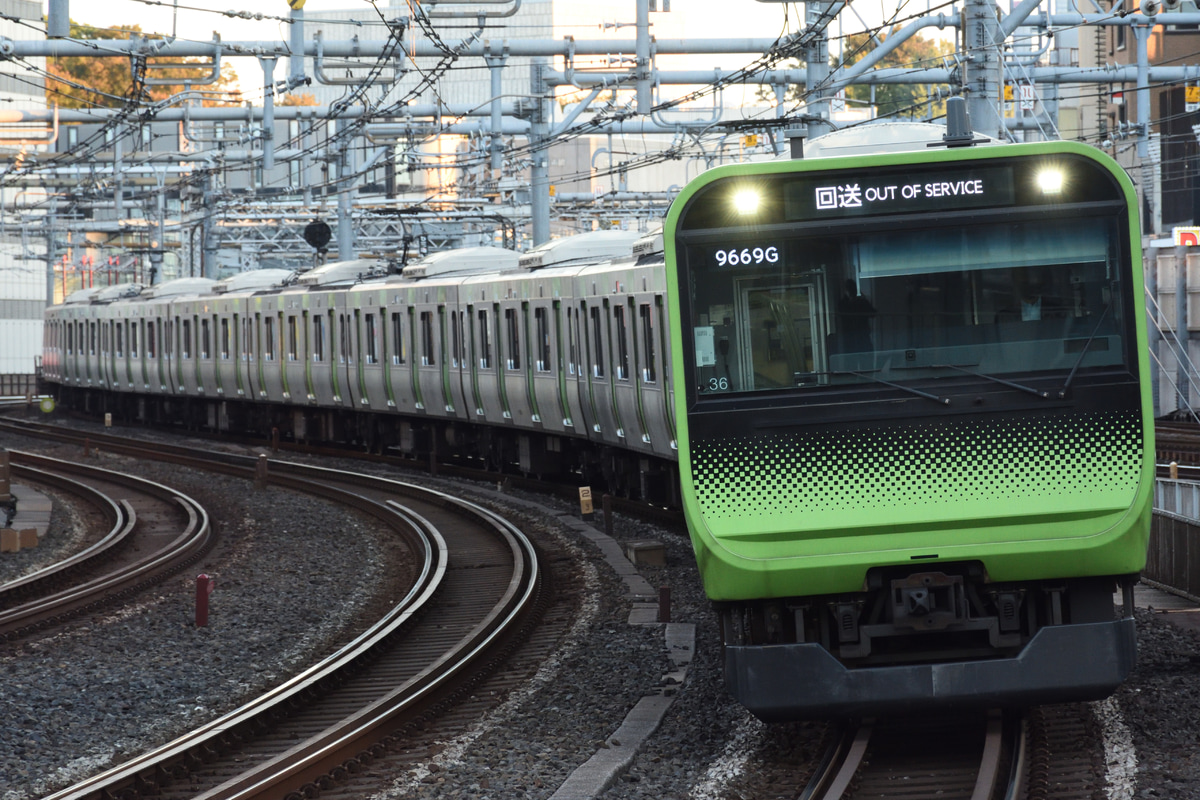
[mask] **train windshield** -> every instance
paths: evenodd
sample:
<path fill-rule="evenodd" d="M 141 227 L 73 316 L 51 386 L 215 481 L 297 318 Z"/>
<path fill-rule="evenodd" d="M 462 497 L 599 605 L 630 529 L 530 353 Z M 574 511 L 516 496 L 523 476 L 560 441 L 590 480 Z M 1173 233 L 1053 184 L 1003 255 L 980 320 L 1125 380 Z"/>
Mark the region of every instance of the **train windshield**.
<path fill-rule="evenodd" d="M 1124 364 L 1126 347 L 1122 339 L 1121 239 L 1117 216 L 1053 218 L 1018 215 L 990 222 L 976 214 L 970 225 L 936 224 L 920 227 L 856 225 L 852 230 L 808 236 L 760 235 L 714 244 L 687 245 L 696 388 L 702 394 L 795 390 L 835 385 L 878 383 L 898 384 L 968 374 L 992 377 L 1081 371 Z"/>

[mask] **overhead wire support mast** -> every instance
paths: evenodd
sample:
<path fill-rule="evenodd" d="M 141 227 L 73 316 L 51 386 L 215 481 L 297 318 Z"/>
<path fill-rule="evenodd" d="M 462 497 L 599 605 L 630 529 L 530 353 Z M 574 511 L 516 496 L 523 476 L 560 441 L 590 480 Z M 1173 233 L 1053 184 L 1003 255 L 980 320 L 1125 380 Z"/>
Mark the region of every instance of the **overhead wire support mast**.
<path fill-rule="evenodd" d="M 636 54 L 633 67 L 608 73 L 560 73 L 543 66 L 539 99 L 565 81 L 596 91 L 615 82 L 636 88 L 637 113 L 642 116 L 675 105 L 675 100 L 653 106 L 652 85 L 710 85 L 709 93 L 732 83 L 806 86 L 811 113 L 805 118 L 814 134 L 830 129 L 829 100 L 837 90 L 851 83 L 954 83 L 956 74 L 950 69 L 880 69 L 875 66 L 889 52 L 925 27 L 963 24 L 957 15 L 926 16 L 912 21 L 852 67 L 831 71 L 828 65 L 829 24 L 845 6 L 843 2 L 808 2 L 806 24 L 802 31 L 778 39 L 650 39 L 649 0 L 637 0 L 637 36 L 631 40 L 510 40 L 468 39 L 452 48 L 443 42 L 427 17 L 457 17 L 474 12 L 429 12 L 417 20 L 427 38 L 416 41 L 404 56 L 482 60 L 497 83 L 508 56 L 573 57 L 619 52 Z M 315 146 L 274 148 L 274 121 L 332 116 L 356 119 L 336 134 L 338 158 L 352 158 L 349 141 L 373 126 L 395 125 L 371 121 L 399 108 L 341 103 L 326 107 L 276 108 L 274 95 L 308 82 L 303 60 L 310 56 L 377 58 L 376 67 L 404 50 L 390 22 L 388 39 L 319 42 L 303 40 L 304 12 L 292 11 L 287 42 L 193 42 L 151 37 L 95 42 L 69 40 L 29 41 L 0 40 L 0 56 L 19 58 L 43 55 L 125 55 L 145 66 L 149 51 L 158 60 L 205 57 L 215 74 L 223 57 L 258 57 L 264 68 L 264 99 L 261 109 L 181 108 L 154 106 L 153 119 L 262 121 L 261 151 L 221 149 L 221 164 L 261 159 L 262 167 L 319 153 Z M 537 131 L 527 113 L 523 120 L 494 92 L 490 107 L 446 113 L 447 104 L 404 105 L 406 135 L 424 137 L 450 133 L 488 136 L 493 179 L 504 168 L 504 135 L 527 135 L 536 169 L 550 143 L 589 133 L 676 133 L 677 127 L 654 118 L 631 121 L 628 108 L 616 114 L 593 113 L 592 119 L 574 123 L 587 104 L 579 104 L 567 122 L 554 126 L 547 110 L 538 123 L 548 127 Z M 1039 0 L 1025 0 L 1010 14 L 997 21 L 993 0 L 972 0 L 967 4 L 976 10 L 985 30 L 977 43 L 968 49 L 967 99 L 991 110 L 974 112 L 977 121 L 996 117 L 995 134 L 1006 135 L 999 107 L 1003 73 L 999 53 L 1005 39 L 1023 25 L 1035 30 L 1081 22 L 1080 15 L 1032 14 Z M 1030 78 L 1043 83 L 1100 83 L 1137 81 L 1139 91 L 1139 153 L 1145 148 L 1149 127 L 1149 87 L 1152 81 L 1176 81 L 1190 75 L 1187 67 L 1149 68 L 1141 51 L 1137 67 L 1086 69 L 1031 67 Z M 654 66 L 656 54 L 760 53 L 763 60 L 738 71 L 663 71 Z M 136 96 L 120 111 L 70 111 L 72 122 L 106 122 L 117 126 L 139 106 Z M 548 196 L 533 198 L 539 215 L 549 213 L 549 175 L 534 174 L 534 186 Z M 809 54 L 805 70 L 774 69 L 779 60 L 799 52 Z M 1103 24 L 1128 24 L 1149 29 L 1154 20 L 1135 13 L 1124 19 L 1104 19 Z M 275 86 L 272 73 L 277 57 L 290 57 L 289 77 Z M 68 0 L 52 0 L 49 23 L 57 29 L 65 15 Z M 352 197 L 353 184 L 338 176 L 339 201 Z M 521 0 L 497 0 L 493 5 L 505 6 L 504 16 L 519 6 Z M 1172 14 L 1172 22 L 1186 23 L 1200 14 Z M 536 233 L 548 237 L 548 228 L 535 221 Z M 121 207 L 121 176 L 117 176 L 117 207 Z M 37 112 L 21 112 L 23 121 L 34 121 Z M 32 170 L 24 170 L 21 180 L 37 180 Z M 359 173 L 344 162 L 342 172 Z M 476 122 L 457 117 L 487 117 Z M 121 136 L 114 147 L 119 159 Z M 203 154 L 187 153 L 188 161 Z"/>

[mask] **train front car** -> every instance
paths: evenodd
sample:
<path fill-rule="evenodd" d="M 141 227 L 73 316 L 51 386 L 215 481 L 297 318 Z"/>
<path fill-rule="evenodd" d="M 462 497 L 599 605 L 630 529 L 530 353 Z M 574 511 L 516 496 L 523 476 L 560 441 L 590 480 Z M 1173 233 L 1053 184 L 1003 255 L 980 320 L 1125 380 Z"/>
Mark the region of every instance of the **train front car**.
<path fill-rule="evenodd" d="M 1145 562 L 1153 481 L 1152 436 L 1136 197 L 1130 180 L 1114 161 L 1086 146 L 1054 142 L 721 166 L 702 175 L 683 191 L 668 216 L 665 241 L 673 327 L 680 469 L 688 523 L 706 591 L 721 613 L 728 687 L 739 701 L 764 720 L 896 712 L 926 708 L 1054 702 L 1104 697 L 1125 679 L 1136 658 L 1131 586 Z M 1112 602 L 1118 585 L 1125 594 L 1121 613 Z"/>

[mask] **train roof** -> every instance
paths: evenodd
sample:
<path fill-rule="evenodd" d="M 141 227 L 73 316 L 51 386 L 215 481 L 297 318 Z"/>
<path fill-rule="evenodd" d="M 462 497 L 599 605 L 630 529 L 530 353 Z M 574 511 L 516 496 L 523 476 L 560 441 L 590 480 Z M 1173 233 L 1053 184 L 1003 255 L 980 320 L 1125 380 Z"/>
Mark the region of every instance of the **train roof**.
<path fill-rule="evenodd" d="M 62 304 L 79 304 L 90 303 L 95 297 L 104 287 L 90 287 L 77 290 L 67 295 Z"/>
<path fill-rule="evenodd" d="M 281 286 L 290 277 L 295 274 L 293 270 L 283 269 L 258 269 L 235 274 L 219 281 L 212 288 L 212 292 L 220 294 L 262 290 Z"/>
<path fill-rule="evenodd" d="M 197 295 L 210 294 L 216 281 L 207 278 L 193 277 L 187 277 L 169 281 L 152 286 L 143 291 L 140 296 L 147 299 L 173 297 L 184 295 Z"/>
<path fill-rule="evenodd" d="M 663 233 L 663 226 L 659 225 L 639 237 L 634 243 L 632 249 L 633 256 L 639 263 L 663 256 L 664 252 Z"/>
<path fill-rule="evenodd" d="M 452 274 L 471 274 L 512 270 L 518 266 L 520 255 L 514 251 L 492 246 L 477 246 L 434 252 L 405 267 L 402 272 L 404 279 L 417 279 L 435 277 Z"/>
<path fill-rule="evenodd" d="M 930 144 L 942 145 L 946 127 L 938 124 L 904 121 L 886 121 L 866 124 L 844 129 L 816 137 L 804 143 L 804 159 L 865 155 L 890 152 L 926 151 Z M 1000 140 L 975 133 L 977 146 L 991 146 L 1005 143 Z"/>
<path fill-rule="evenodd" d="M 548 241 L 520 256 L 519 267 L 526 270 L 531 270 L 553 265 L 558 265 L 573 261 L 613 259 L 623 257 L 631 257 L 633 245 L 644 234 L 634 231 L 595 231 L 570 237 Z"/>
<path fill-rule="evenodd" d="M 381 278 L 388 274 L 387 262 L 372 258 L 365 258 L 336 262 L 332 262 L 305 272 L 298 277 L 297 284 L 306 287 L 323 287 L 343 283 L 356 283 L 373 278 Z"/>

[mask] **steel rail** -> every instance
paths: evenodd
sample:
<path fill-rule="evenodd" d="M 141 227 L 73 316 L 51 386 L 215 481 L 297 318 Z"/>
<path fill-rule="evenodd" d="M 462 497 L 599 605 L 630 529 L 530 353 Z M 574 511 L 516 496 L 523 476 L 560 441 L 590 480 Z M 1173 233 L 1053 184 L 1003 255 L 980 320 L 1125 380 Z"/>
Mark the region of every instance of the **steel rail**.
<path fill-rule="evenodd" d="M 985 718 L 978 716 L 966 720 L 888 719 L 864 721 L 856 730 L 848 727 L 828 748 L 804 790 L 798 796 L 799 800 L 839 800 L 851 796 L 865 800 L 893 796 L 900 785 L 906 797 L 956 797 L 969 800 L 1016 800 L 1022 795 L 1025 770 L 1027 724 L 1007 720 L 999 710 L 990 710 Z M 912 751 L 914 737 L 922 742 L 927 735 L 929 751 L 916 758 Z"/>
<path fill-rule="evenodd" d="M 381 736 L 384 728 L 448 695 L 454 682 L 480 664 L 501 638 L 534 607 L 541 577 L 534 546 L 515 526 L 485 508 L 423 486 L 373 476 L 356 475 L 351 479 L 355 487 L 419 496 L 423 502 L 471 514 L 498 537 L 512 560 L 512 570 L 502 595 L 466 635 L 403 684 L 333 726 L 202 796 L 212 798 L 278 797 L 286 785 L 325 780 L 326 775 L 348 769 L 352 761 L 379 745 L 363 744 Z M 417 512 L 407 511 L 390 499 L 387 506 L 333 484 L 347 481 L 346 472 L 274 461 L 269 483 L 350 503 L 385 520 L 394 518 L 400 525 L 439 544 L 421 549 L 436 554 L 434 582 L 410 591 L 411 607 L 394 609 L 392 614 L 338 653 L 250 704 L 146 755 L 50 796 L 54 800 L 110 797 L 156 790 L 161 779 L 172 774 L 180 761 L 197 766 L 246 737 L 277 709 L 303 702 L 305 696 L 347 669 L 350 665 L 384 643 L 430 603 L 430 598 L 444 580 L 448 549 L 444 539 Z M 252 477 L 258 458 L 222 454 L 198 456 L 186 448 L 156 445 L 152 457 Z M 88 437 L 113 453 L 137 449 L 116 437 Z M 80 436 L 54 432 L 52 437 L 70 441 Z"/>
<path fill-rule="evenodd" d="M 474 626 L 471 632 L 437 660 L 407 682 L 350 717 L 279 757 L 266 762 L 236 779 L 200 796 L 197 800 L 251 800 L 278 796 L 278 790 L 289 782 L 310 780 L 314 773 L 323 773 L 340 765 L 346 753 L 362 749 L 377 737 L 376 732 L 450 684 L 475 663 L 493 646 L 498 638 L 526 612 L 533 601 L 538 576 L 537 559 L 531 543 L 515 526 L 481 506 L 431 490 L 421 490 L 491 522 L 497 533 L 506 543 L 514 560 L 513 574 L 503 595 L 488 614 Z M 388 504 L 400 508 L 394 500 Z"/>
<path fill-rule="evenodd" d="M 226 747 L 276 710 L 284 708 L 338 673 L 368 657 L 379 644 L 401 631 L 410 620 L 427 606 L 444 579 L 447 563 L 447 550 L 444 538 L 421 517 L 401 509 L 390 509 L 384 518 L 416 545 L 422 564 L 419 577 L 410 590 L 389 612 L 366 631 L 325 659 L 250 702 L 166 744 L 47 797 L 42 800 L 90 800 L 117 796 L 124 788 L 155 783 L 157 770 L 171 771 L 165 766 L 190 756 L 204 762 L 210 753 Z"/>
<path fill-rule="evenodd" d="M 79 497 L 103 515 L 110 529 L 101 539 L 84 549 L 41 569 L 0 585 L 0 608 L 10 607 L 32 595 L 43 591 L 41 587 L 53 581 L 61 579 L 88 564 L 119 543 L 131 532 L 136 521 L 136 515 L 128 504 L 115 501 L 109 496 L 86 484 L 49 471 L 10 463 L 12 474 L 27 480 L 67 491 Z"/>
<path fill-rule="evenodd" d="M 206 510 L 192 498 L 156 482 L 100 468 L 10 450 L 10 457 L 21 462 L 59 469 L 103 481 L 123 483 L 165 502 L 179 505 L 188 520 L 178 535 L 163 547 L 120 568 L 50 595 L 23 603 L 0 613 L 0 633 L 9 638 L 26 634 L 55 621 L 62 621 L 77 613 L 98 608 L 117 597 L 128 597 L 182 569 L 200 557 L 213 544 L 214 536 Z M 123 542 L 132 531 L 137 519 L 132 506 L 123 502 L 125 521 L 116 538 Z M 111 552 L 112 541 L 104 552 Z"/>

